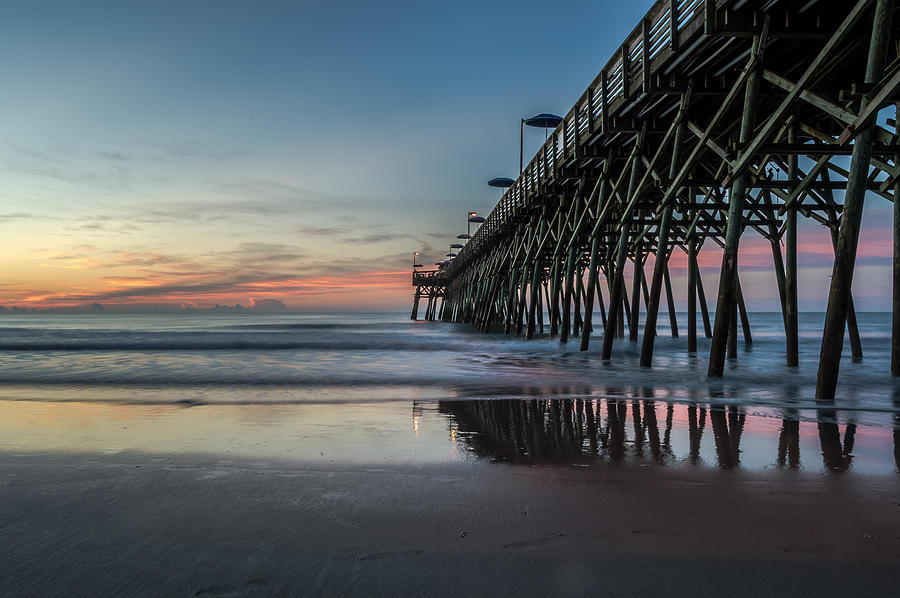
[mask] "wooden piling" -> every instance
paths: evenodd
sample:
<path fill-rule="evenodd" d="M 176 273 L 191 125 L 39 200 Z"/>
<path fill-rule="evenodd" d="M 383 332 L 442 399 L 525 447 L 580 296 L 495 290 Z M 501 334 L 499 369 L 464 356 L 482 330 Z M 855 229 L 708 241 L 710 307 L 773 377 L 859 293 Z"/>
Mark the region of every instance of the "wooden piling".
<path fill-rule="evenodd" d="M 833 400 L 835 396 L 845 327 L 851 300 L 850 295 L 867 180 L 874 138 L 874 124 L 864 124 L 857 134 L 853 146 L 843 206 L 827 309 L 816 384 L 816 398 L 820 400 Z M 869 47 L 865 80 L 866 84 L 875 84 L 881 76 L 885 65 L 894 9 L 894 0 L 877 0 Z M 864 97 L 861 108 L 865 109 L 867 101 Z"/>
<path fill-rule="evenodd" d="M 678 338 L 679 334 L 676 311 L 672 288 L 669 272 L 668 263 L 667 263 L 664 269 L 663 275 L 666 293 L 667 307 L 669 317 L 671 333 L 672 338 Z"/>
<path fill-rule="evenodd" d="M 585 303 L 585 314 L 580 346 L 580 351 L 586 351 L 589 347 L 595 291 L 599 291 L 598 277 L 600 241 L 599 237 L 595 237 L 592 241 L 591 247 L 588 278 L 587 293 L 587 297 Z M 603 304 L 602 295 L 599 295 L 599 301 L 601 308 Z"/>
<path fill-rule="evenodd" d="M 707 373 L 712 377 L 719 377 L 723 376 L 726 347 L 730 324 L 729 314 L 735 301 L 736 280 L 738 265 L 738 248 L 743 226 L 742 220 L 748 181 L 746 172 L 740 172 L 734 180 L 729 193 L 728 215 L 714 326 Z M 739 140 L 740 144 L 747 144 L 753 138 L 756 104 L 759 85 L 759 67 L 753 67 L 748 77 L 745 88 L 744 103 Z M 753 40 L 751 55 L 759 55 L 761 41 L 760 36 L 756 35 Z"/>
<path fill-rule="evenodd" d="M 688 248 L 688 300 L 687 304 L 688 332 L 688 353 L 696 353 L 697 349 L 697 266 L 696 262 L 697 244 L 696 238 L 692 237 L 689 241 Z"/>
<path fill-rule="evenodd" d="M 631 307 L 631 311 L 629 323 L 629 337 L 632 342 L 636 342 L 638 338 L 641 290 L 641 284 L 643 276 L 643 266 L 642 268 L 643 256 L 640 252 L 634 256 Z"/>
<path fill-rule="evenodd" d="M 417 320 L 418 310 L 421 295 L 419 290 L 417 289 L 414 296 L 414 300 L 410 319 L 414 321 Z"/>
<path fill-rule="evenodd" d="M 698 298 L 700 305 L 702 318 L 704 326 L 704 333 L 706 338 L 711 338 L 712 336 L 708 306 L 705 295 L 704 290 L 701 273 L 700 273 L 698 260 L 695 255 L 694 264 L 695 267 Z"/>
<path fill-rule="evenodd" d="M 565 290 L 563 299 L 562 316 L 562 321 L 560 331 L 560 343 L 565 344 L 567 343 L 571 327 L 571 311 L 574 282 L 575 258 L 575 250 L 573 246 L 568 253 L 566 261 L 565 278 L 564 282 Z"/>
<path fill-rule="evenodd" d="M 797 230 L 797 213 L 795 209 L 789 209 L 786 214 L 785 233 L 786 258 L 785 262 L 785 285 L 784 322 L 786 337 L 786 366 L 796 368 L 799 364 L 799 332 L 798 309 Z"/>

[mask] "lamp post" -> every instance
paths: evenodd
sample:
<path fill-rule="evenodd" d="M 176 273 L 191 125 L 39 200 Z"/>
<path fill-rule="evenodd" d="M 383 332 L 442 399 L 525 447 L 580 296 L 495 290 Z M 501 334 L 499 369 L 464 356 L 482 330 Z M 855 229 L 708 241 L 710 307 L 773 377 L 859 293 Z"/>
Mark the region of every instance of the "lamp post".
<path fill-rule="evenodd" d="M 524 127 L 527 125 L 532 127 L 545 129 L 545 141 L 546 141 L 548 129 L 555 128 L 564 119 L 559 116 L 547 113 L 542 113 L 532 117 L 521 119 L 520 140 L 520 175 L 523 171 L 523 156 L 524 134 Z"/>
<path fill-rule="evenodd" d="M 422 267 L 422 264 L 417 263 L 417 256 L 421 253 L 419 252 L 414 252 L 413 257 L 413 262 L 412 267 L 415 268 L 413 269 Z"/>

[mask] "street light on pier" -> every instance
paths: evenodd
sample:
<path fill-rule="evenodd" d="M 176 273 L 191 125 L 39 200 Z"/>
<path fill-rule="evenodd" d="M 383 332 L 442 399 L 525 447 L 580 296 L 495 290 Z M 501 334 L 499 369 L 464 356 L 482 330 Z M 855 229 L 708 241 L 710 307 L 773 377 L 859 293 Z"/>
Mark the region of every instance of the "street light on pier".
<path fill-rule="evenodd" d="M 545 129 L 545 141 L 546 141 L 549 129 L 555 128 L 564 118 L 553 114 L 543 113 L 532 117 L 521 119 L 520 142 L 520 175 L 523 171 L 523 157 L 524 135 L 524 126 L 528 126 Z"/>
<path fill-rule="evenodd" d="M 412 266 L 414 269 L 423 267 L 423 265 L 418 263 L 417 258 L 417 256 L 421 253 L 419 252 L 414 252 L 413 257 L 413 262 Z"/>

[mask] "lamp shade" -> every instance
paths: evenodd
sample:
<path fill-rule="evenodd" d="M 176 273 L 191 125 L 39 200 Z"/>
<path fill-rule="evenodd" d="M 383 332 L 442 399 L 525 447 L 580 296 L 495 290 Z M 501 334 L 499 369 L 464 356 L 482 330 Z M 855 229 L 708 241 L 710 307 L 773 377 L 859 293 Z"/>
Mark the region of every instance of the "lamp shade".
<path fill-rule="evenodd" d="M 555 128 L 563 119 L 562 117 L 547 113 L 543 113 L 524 120 L 524 124 L 532 127 L 543 128 Z"/>

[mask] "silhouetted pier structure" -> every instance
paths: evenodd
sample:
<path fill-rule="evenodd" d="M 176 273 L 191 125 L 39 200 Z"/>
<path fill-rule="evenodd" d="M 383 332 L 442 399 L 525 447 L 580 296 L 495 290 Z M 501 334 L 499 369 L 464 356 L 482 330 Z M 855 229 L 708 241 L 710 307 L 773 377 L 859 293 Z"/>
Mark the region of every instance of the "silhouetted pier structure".
<path fill-rule="evenodd" d="M 639 339 L 641 309 L 646 311 L 640 365 L 651 366 L 660 302 L 666 300 L 673 337 L 678 329 L 668 267 L 671 253 L 682 250 L 688 257 L 687 349 L 697 351 L 698 305 L 707 337 L 712 338 L 707 374 L 722 377 L 726 356 L 736 356 L 739 325 L 746 344 L 753 342 L 739 278 L 738 249 L 743 232 L 755 232 L 770 242 L 785 328 L 787 366 L 798 365 L 797 217 L 812 219 L 831 230 L 835 257 L 819 364 L 816 398 L 834 399 L 845 328 L 849 333 L 854 358 L 862 358 L 851 291 L 863 203 L 866 193 L 892 201 L 900 184 L 896 122 L 878 114 L 899 100 L 900 68 L 895 0 L 658 0 L 599 73 L 447 269 L 441 319 L 475 324 L 482 331 L 499 329 L 532 338 L 548 312 L 550 333 L 564 343 L 577 336 L 584 351 L 590 344 L 595 308 L 601 313 L 603 359 L 612 359 L 615 336 L 623 337 L 626 321 L 632 342 Z M 711 323 L 696 256 L 708 242 L 722 247 L 723 257 Z M 894 205 L 894 308 L 892 374 L 900 372 L 900 210 Z"/>
<path fill-rule="evenodd" d="M 446 279 L 445 272 L 438 270 L 432 270 L 426 271 L 414 270 L 412 277 L 412 285 L 416 287 L 413 306 L 411 315 L 411 319 L 415 321 L 418 317 L 418 309 L 421 297 L 425 297 L 428 299 L 424 320 L 435 320 L 437 317 L 438 299 L 443 297 L 446 289 Z M 439 304 L 443 308 L 443 301 Z"/>

